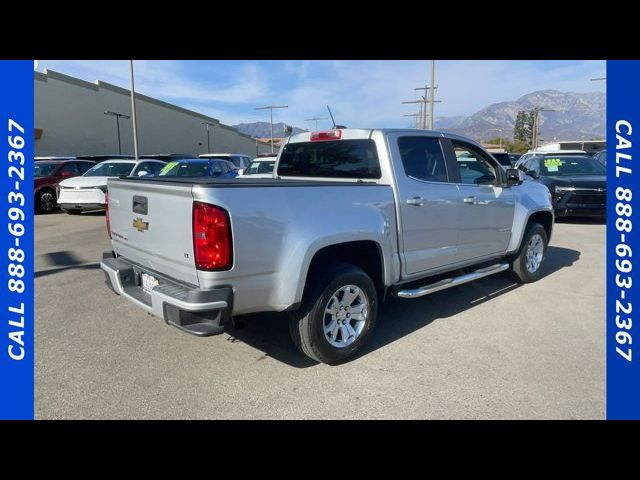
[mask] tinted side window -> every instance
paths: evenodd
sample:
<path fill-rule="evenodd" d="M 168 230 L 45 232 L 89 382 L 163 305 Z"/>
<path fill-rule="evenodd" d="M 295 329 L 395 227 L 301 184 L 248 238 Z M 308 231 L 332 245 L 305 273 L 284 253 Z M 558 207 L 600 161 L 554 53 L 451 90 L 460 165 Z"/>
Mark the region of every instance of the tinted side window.
<path fill-rule="evenodd" d="M 454 141 L 453 144 L 459 170 L 461 181 L 464 184 L 489 185 L 495 184 L 496 178 L 496 174 L 495 167 L 491 161 L 479 150 L 471 145 L 460 143 Z"/>
<path fill-rule="evenodd" d="M 398 139 L 398 145 L 404 169 L 407 176 L 420 180 L 436 182 L 447 182 L 448 180 L 445 161 L 440 143 L 437 138 L 421 137 L 403 137 Z"/>
<path fill-rule="evenodd" d="M 381 172 L 375 142 L 370 139 L 355 139 L 353 140 L 323 141 L 296 143 L 289 143 L 283 148 L 278 168 L 278 175 L 285 176 L 310 177 L 377 179 L 381 177 Z"/>
<path fill-rule="evenodd" d="M 220 174 L 224 172 L 223 167 L 223 163 L 221 162 L 213 162 L 211 166 L 211 170 L 213 174 Z"/>
<path fill-rule="evenodd" d="M 80 173 L 75 162 L 70 162 L 65 164 L 61 170 L 61 172 L 69 172 L 73 174 L 78 174 Z"/>

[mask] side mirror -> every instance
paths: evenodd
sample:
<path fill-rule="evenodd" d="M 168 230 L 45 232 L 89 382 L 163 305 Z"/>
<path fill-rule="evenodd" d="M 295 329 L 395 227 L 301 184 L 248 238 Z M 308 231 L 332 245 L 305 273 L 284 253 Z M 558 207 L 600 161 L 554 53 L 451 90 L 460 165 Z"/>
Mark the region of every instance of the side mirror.
<path fill-rule="evenodd" d="M 506 169 L 507 185 L 508 186 L 518 185 L 523 182 L 522 181 L 519 170 L 514 168 L 508 168 L 510 169 Z"/>
<path fill-rule="evenodd" d="M 534 170 L 528 170 L 527 172 L 526 170 L 526 175 L 530 176 L 532 178 L 537 179 L 540 177 L 538 173 Z"/>
<path fill-rule="evenodd" d="M 244 169 L 240 169 L 237 171 L 237 175 L 239 176 L 242 176 L 243 175 Z"/>
<path fill-rule="evenodd" d="M 144 170 L 140 170 L 137 174 L 137 176 L 144 176 L 148 175 L 148 172 Z"/>

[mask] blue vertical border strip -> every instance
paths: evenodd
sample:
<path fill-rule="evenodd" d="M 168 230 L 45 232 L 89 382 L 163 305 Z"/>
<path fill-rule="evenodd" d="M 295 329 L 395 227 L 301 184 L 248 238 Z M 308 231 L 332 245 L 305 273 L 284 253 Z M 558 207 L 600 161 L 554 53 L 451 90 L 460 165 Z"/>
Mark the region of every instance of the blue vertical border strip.
<path fill-rule="evenodd" d="M 640 294 L 640 274 L 640 211 L 640 106 L 640 61 L 607 61 L 607 263 L 607 318 L 606 322 L 607 350 L 607 384 L 606 401 L 608 419 L 640 419 Z"/>
<path fill-rule="evenodd" d="M 0 419 L 34 419 L 34 220 L 33 216 L 34 132 L 34 60 L 7 61 L 0 59 L 0 186 L 0 295 L 0 415 Z"/>

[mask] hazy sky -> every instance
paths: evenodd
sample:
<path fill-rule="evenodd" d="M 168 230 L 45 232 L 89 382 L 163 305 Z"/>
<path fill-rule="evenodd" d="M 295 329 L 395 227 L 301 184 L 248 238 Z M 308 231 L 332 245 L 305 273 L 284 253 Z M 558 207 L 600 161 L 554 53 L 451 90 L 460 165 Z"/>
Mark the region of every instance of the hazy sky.
<path fill-rule="evenodd" d="M 428 83 L 430 62 L 426 60 L 416 61 L 135 61 L 137 92 L 209 115 L 227 124 L 268 120 L 268 111 L 254 111 L 254 107 L 270 104 L 289 105 L 288 109 L 274 111 L 274 122 L 282 121 L 303 128 L 309 128 L 313 124 L 303 120 L 315 116 L 327 117 L 326 104 L 330 105 L 337 122 L 352 127 L 405 127 L 413 124 L 413 120 L 402 115 L 416 112 L 416 105 L 402 105 L 401 101 L 417 99 L 414 88 Z M 605 91 L 605 82 L 593 82 L 589 79 L 606 76 L 605 61 L 443 61 L 436 61 L 437 98 L 443 102 L 436 104 L 436 116 L 468 115 L 491 103 L 512 100 L 536 90 L 550 89 L 578 92 Z M 129 88 L 129 61 L 99 61 L 39 60 L 38 71 L 49 69 L 90 81 L 101 80 Z M 328 122 L 321 122 L 320 127 L 331 126 Z"/>

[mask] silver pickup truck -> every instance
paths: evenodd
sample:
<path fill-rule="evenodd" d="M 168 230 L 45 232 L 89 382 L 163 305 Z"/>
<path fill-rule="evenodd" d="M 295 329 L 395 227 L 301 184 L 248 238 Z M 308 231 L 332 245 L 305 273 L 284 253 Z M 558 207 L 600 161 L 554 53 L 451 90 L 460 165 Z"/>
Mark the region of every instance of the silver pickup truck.
<path fill-rule="evenodd" d="M 308 356 L 322 363 L 338 364 L 356 356 L 374 328 L 379 302 L 387 295 L 411 299 L 507 270 L 518 282 L 537 281 L 555 221 L 548 188 L 536 182 L 524 181 L 517 170 L 502 168 L 494 158 L 473 141 L 453 134 L 405 129 L 336 129 L 324 132 L 306 132 L 292 136 L 280 150 L 272 179 L 237 178 L 228 180 L 186 177 L 121 178 L 108 180 L 107 226 L 114 251 L 104 253 L 101 267 L 112 290 L 148 312 L 185 331 L 202 336 L 220 333 L 239 315 L 266 311 L 289 312 L 292 340 Z"/>

